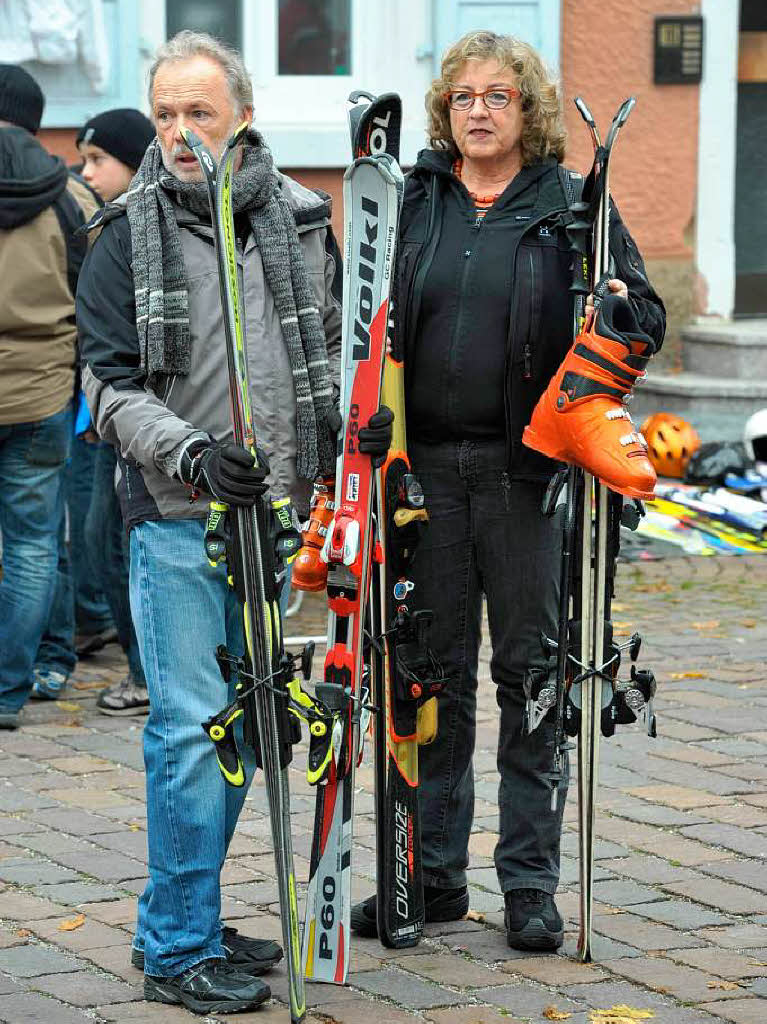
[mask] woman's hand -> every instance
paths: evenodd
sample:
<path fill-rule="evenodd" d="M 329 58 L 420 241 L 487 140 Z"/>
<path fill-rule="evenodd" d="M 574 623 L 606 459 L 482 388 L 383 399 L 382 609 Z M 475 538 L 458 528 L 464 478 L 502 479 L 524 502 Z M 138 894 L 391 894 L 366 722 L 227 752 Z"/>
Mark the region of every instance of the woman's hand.
<path fill-rule="evenodd" d="M 607 283 L 610 292 L 616 294 L 628 301 L 628 287 L 621 279 L 610 279 Z M 591 321 L 594 313 L 594 298 L 593 293 L 587 296 L 584 311 L 587 324 Z"/>

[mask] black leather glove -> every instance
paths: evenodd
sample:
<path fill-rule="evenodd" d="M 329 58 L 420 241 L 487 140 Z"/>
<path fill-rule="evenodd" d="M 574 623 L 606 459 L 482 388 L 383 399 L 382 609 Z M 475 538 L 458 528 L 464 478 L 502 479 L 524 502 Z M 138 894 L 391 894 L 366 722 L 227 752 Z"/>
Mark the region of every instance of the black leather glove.
<path fill-rule="evenodd" d="M 265 479 L 269 471 L 269 463 L 264 453 L 257 448 L 257 462 L 248 450 L 231 442 L 208 442 L 200 441 L 190 445 L 180 459 L 178 473 L 181 480 L 196 491 L 203 492 L 230 505 L 251 505 L 268 490 Z"/>
<path fill-rule="evenodd" d="M 392 438 L 392 425 L 394 418 L 392 411 L 385 405 L 381 405 L 377 411 L 371 416 L 366 426 L 361 428 L 358 433 L 358 447 L 360 452 L 370 456 L 374 467 L 378 468 L 383 465 L 389 450 Z"/>

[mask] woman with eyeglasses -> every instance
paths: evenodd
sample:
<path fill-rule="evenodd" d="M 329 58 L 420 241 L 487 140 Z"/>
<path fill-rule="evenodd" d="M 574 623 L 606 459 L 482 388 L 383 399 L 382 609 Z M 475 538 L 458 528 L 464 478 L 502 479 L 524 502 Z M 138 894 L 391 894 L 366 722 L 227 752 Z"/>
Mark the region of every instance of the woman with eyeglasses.
<path fill-rule="evenodd" d="M 533 47 L 517 39 L 484 31 L 467 34 L 448 50 L 426 100 L 431 148 L 422 151 L 407 181 L 400 227 L 396 297 L 396 343 L 405 362 L 408 447 L 430 517 L 412 571 L 414 606 L 435 611 L 431 643 L 451 680 L 439 698 L 439 728 L 434 744 L 420 748 L 420 797 L 426 921 L 458 920 L 469 908 L 466 867 L 474 812 L 473 758 L 476 734 L 476 698 L 483 595 L 486 599 L 492 651 L 490 668 L 500 712 L 498 752 L 500 824 L 494 860 L 504 900 L 508 945 L 524 950 L 554 950 L 562 944 L 564 926 L 553 899 L 559 881 L 559 848 L 567 780 L 560 786 L 557 811 L 551 809 L 552 726 L 545 721 L 530 735 L 523 734 L 524 680 L 528 669 L 545 665 L 539 633 L 556 636 L 561 532 L 540 510 L 546 487 L 558 464 L 521 445 L 522 433 L 537 402 L 572 344 L 571 251 L 558 219 L 567 206 L 564 169 L 565 133 L 558 91 Z M 659 346 L 666 326 L 664 306 L 650 285 L 638 250 L 616 212 L 611 219 L 611 249 L 616 267 L 609 290 L 628 299 L 642 328 Z M 376 935 L 375 896 L 353 907 L 352 926 L 359 934 Z"/>

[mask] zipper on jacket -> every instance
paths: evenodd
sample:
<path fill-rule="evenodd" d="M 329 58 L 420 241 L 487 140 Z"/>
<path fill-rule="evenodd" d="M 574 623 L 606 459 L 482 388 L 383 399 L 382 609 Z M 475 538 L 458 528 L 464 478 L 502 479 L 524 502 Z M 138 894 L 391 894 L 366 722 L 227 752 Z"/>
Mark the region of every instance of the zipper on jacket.
<path fill-rule="evenodd" d="M 449 356 L 449 370 L 454 375 L 457 350 L 465 307 L 465 292 L 473 255 L 476 249 L 483 220 L 476 220 L 471 229 L 474 234 L 468 243 L 471 247 L 464 250 L 462 256 L 464 265 L 462 270 L 456 318 Z"/>
<path fill-rule="evenodd" d="M 528 380 L 532 379 L 532 347 L 530 337 L 533 331 L 534 325 L 534 321 L 533 312 L 535 307 L 536 291 L 535 263 L 532 252 L 528 253 L 529 261 L 530 283 L 530 302 L 529 325 L 529 334 L 523 346 L 523 379 Z"/>

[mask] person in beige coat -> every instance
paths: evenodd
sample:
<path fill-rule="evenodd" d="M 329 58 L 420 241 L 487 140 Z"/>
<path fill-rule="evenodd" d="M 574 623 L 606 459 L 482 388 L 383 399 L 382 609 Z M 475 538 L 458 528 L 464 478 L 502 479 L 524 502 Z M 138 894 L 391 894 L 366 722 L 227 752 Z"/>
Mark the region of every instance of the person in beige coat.
<path fill-rule="evenodd" d="M 15 729 L 33 685 L 33 665 L 50 610 L 58 559 L 58 534 L 62 513 L 62 471 L 68 456 L 72 431 L 72 407 L 75 384 L 76 338 L 73 294 L 88 242 L 75 236 L 76 229 L 92 216 L 99 204 L 89 190 L 69 173 L 61 160 L 48 154 L 34 136 L 39 127 L 44 104 L 43 93 L 31 75 L 18 65 L 0 65 L 0 530 L 3 540 L 3 577 L 0 583 L 0 728 Z"/>

